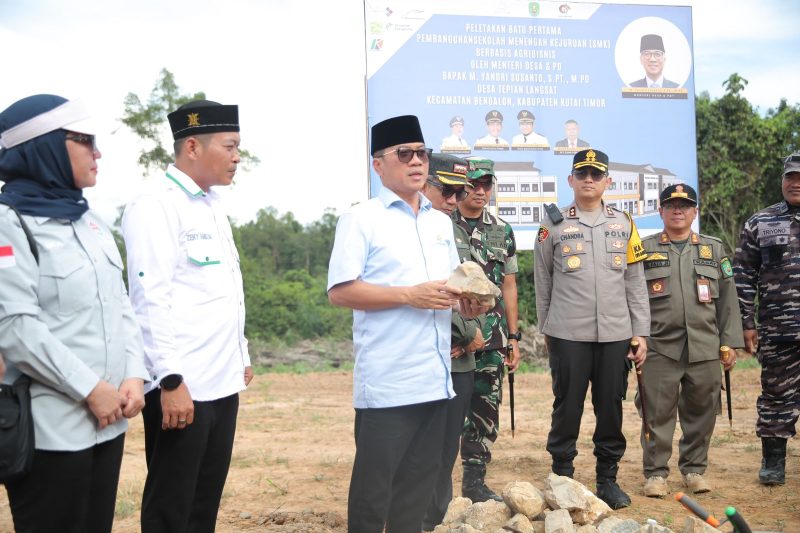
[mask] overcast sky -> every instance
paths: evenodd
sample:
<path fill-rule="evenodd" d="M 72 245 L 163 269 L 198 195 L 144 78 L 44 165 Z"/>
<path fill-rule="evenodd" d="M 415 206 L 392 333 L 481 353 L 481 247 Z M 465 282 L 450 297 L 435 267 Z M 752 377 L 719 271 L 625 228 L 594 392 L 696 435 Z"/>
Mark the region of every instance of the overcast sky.
<path fill-rule="evenodd" d="M 134 92 L 146 100 L 162 68 L 171 70 L 183 92 L 204 91 L 210 100 L 239 104 L 243 146 L 260 157 L 263 163 L 250 172 L 241 172 L 228 196 L 229 211 L 240 222 L 251 219 L 260 208 L 275 206 L 281 214 L 290 211 L 304 224 L 319 218 L 326 206 L 341 211 L 367 196 L 367 168 L 365 116 L 363 3 L 353 0 L 250 0 L 211 1 L 207 0 L 139 0 L 133 3 L 116 0 L 0 0 L 0 47 L 3 51 L 4 74 L 0 82 L 0 110 L 26 95 L 41 93 L 59 94 L 70 99 L 83 98 L 102 126 L 98 141 L 102 154 L 98 186 L 86 194 L 94 207 L 111 223 L 117 206 L 127 203 L 144 179 L 136 163 L 140 144 L 119 122 L 126 93 Z M 723 95 L 722 82 L 735 71 L 750 81 L 744 95 L 763 112 L 785 98 L 791 103 L 800 102 L 800 71 L 797 67 L 797 54 L 800 49 L 800 4 L 793 0 L 683 0 L 652 3 L 693 6 L 695 83 L 697 92 L 707 91 L 713 96 Z"/>

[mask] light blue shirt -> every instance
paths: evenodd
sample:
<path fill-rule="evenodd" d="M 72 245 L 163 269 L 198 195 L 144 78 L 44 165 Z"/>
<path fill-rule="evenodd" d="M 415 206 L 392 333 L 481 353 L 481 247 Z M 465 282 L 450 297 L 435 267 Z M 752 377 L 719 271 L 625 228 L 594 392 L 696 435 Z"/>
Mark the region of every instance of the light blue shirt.
<path fill-rule="evenodd" d="M 428 281 L 445 280 L 459 263 L 451 221 L 447 216 L 433 209 L 429 200 L 420 194 L 420 211 L 416 216 L 411 207 L 385 186 L 375 198 L 354 206 L 339 218 L 328 274 L 328 290 L 339 284 L 356 280 L 384 287 L 412 286 Z M 422 403 L 454 397 L 450 375 L 450 334 L 451 312 L 401 306 L 389 309 L 365 311 L 354 310 L 353 334 L 355 358 L 353 400 L 354 408 L 383 408 Z"/>

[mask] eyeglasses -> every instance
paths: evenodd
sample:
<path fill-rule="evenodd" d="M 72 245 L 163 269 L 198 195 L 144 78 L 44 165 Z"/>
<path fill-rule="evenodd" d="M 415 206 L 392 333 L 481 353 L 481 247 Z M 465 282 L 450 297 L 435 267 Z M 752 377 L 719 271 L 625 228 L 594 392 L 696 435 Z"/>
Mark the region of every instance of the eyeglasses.
<path fill-rule="evenodd" d="M 440 183 L 429 179 L 427 183 L 439 189 L 441 194 L 444 199 L 448 199 L 454 195 L 457 202 L 463 201 L 467 197 L 469 193 L 463 187 L 458 189 L 451 186 Z"/>
<path fill-rule="evenodd" d="M 577 180 L 582 181 L 589 177 L 595 182 L 599 182 L 607 177 L 607 173 L 601 171 L 598 169 L 591 168 L 593 169 L 582 169 L 574 171 L 573 175 Z"/>
<path fill-rule="evenodd" d="M 645 51 L 641 52 L 641 56 L 645 58 L 646 59 L 650 59 L 652 58 L 661 60 L 665 56 L 664 52 L 656 50 L 657 51 Z"/>
<path fill-rule="evenodd" d="M 686 212 L 690 210 L 691 208 L 695 207 L 694 204 L 687 203 L 681 202 L 671 202 L 662 204 L 662 208 L 666 210 Z"/>
<path fill-rule="evenodd" d="M 96 138 L 94 135 L 83 134 L 73 133 L 66 134 L 66 139 L 75 142 L 89 146 L 93 152 L 97 151 Z"/>
<path fill-rule="evenodd" d="M 472 181 L 471 184 L 474 188 L 482 188 L 486 192 L 490 191 L 494 186 L 493 180 L 482 180 L 480 181 Z"/>
<path fill-rule="evenodd" d="M 396 153 L 399 161 L 403 163 L 409 163 L 415 154 L 422 163 L 427 162 L 433 151 L 431 148 L 427 148 L 413 149 L 405 147 L 401 147 L 381 154 L 379 157 L 383 157 L 391 153 Z"/>

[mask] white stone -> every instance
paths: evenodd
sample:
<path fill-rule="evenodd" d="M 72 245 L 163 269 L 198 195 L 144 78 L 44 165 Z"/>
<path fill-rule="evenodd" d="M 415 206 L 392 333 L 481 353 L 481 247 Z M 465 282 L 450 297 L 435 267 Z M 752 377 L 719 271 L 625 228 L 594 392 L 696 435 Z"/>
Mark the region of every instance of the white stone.
<path fill-rule="evenodd" d="M 608 517 L 599 522 L 597 529 L 599 533 L 638 533 L 641 527 L 641 525 L 636 521 L 632 519 L 622 519 L 612 516 L 613 517 Z"/>
<path fill-rule="evenodd" d="M 524 515 L 529 519 L 533 519 L 542 513 L 547 505 L 541 491 L 528 482 L 511 482 L 506 485 L 501 493 L 504 501 L 511 509 L 515 513 L 520 513 Z"/>
<path fill-rule="evenodd" d="M 466 512 L 463 522 L 480 530 L 490 530 L 494 528 L 501 528 L 511 518 L 512 512 L 505 503 L 492 500 L 487 501 L 473 504 Z"/>
<path fill-rule="evenodd" d="M 472 506 L 472 502 L 469 498 L 457 497 L 452 500 L 448 506 L 447 511 L 443 519 L 442 524 L 448 525 L 451 524 L 463 523 L 466 511 Z"/>
<path fill-rule="evenodd" d="M 565 509 L 560 509 L 551 511 L 545 513 L 545 533 L 575 533 L 575 527 L 572 522 L 569 512 Z"/>
<path fill-rule="evenodd" d="M 681 533 L 715 533 L 721 531 L 698 518 L 694 516 L 687 516 Z"/>
<path fill-rule="evenodd" d="M 501 295 L 500 289 L 488 279 L 482 268 L 478 263 L 471 261 L 466 261 L 458 266 L 451 275 L 447 283 L 450 285 L 461 289 L 463 296 L 467 297 L 476 298 L 482 305 L 488 305 L 491 309 L 495 304 L 495 299 Z"/>
<path fill-rule="evenodd" d="M 579 525 L 588 524 L 597 524 L 602 520 L 613 513 L 612 509 L 604 502 L 598 498 L 582 484 L 566 476 L 561 476 L 551 473 L 545 482 L 544 496 L 548 505 L 553 509 L 565 509 L 569 511 L 573 522 Z"/>
<path fill-rule="evenodd" d="M 504 525 L 503 529 L 515 533 L 534 533 L 533 525 L 526 515 L 521 513 L 517 513 Z"/>

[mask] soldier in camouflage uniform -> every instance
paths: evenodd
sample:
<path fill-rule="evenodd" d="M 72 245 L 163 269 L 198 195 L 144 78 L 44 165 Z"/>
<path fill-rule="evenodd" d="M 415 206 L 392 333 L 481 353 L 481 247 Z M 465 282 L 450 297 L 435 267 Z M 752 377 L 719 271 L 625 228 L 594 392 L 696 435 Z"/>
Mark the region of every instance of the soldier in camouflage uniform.
<path fill-rule="evenodd" d="M 643 263 L 650 301 L 651 324 L 647 360 L 642 376 L 646 393 L 644 411 L 649 415 L 641 435 L 645 481 L 644 494 L 649 497 L 664 497 L 669 491 L 667 481 L 677 413 L 682 433 L 679 445 L 679 468 L 686 486 L 693 494 L 711 491 L 703 476 L 708 465 L 708 448 L 715 425 L 721 380 L 719 348 L 723 345 L 733 348 L 744 347 L 741 319 L 731 263 L 719 239 L 693 232 L 691 226 L 698 213 L 696 191 L 687 184 L 677 184 L 665 188 L 660 195 L 659 210 L 665 229 L 644 239 L 643 246 L 648 256 Z M 729 350 L 722 364 L 729 371 L 735 363 L 735 350 Z M 642 398 L 637 396 L 637 407 Z"/>
<path fill-rule="evenodd" d="M 800 411 L 800 152 L 785 158 L 782 179 L 783 201 L 758 212 L 745 222 L 736 254 L 734 271 L 743 323 L 746 350 L 757 355 L 762 367 L 761 378 L 762 392 L 757 402 L 758 417 L 756 431 L 762 442 L 762 465 L 759 475 L 760 483 L 767 485 L 782 485 L 785 480 L 785 461 L 787 440 L 796 434 L 796 425 Z"/>
<path fill-rule="evenodd" d="M 452 498 L 452 471 L 459 449 L 460 438 L 473 390 L 475 363 L 474 351 L 483 347 L 484 341 L 481 330 L 483 315 L 477 319 L 464 319 L 459 313 L 453 313 L 451 327 L 451 372 L 453 387 L 456 396 L 448 401 L 443 452 L 432 499 L 422 523 L 423 531 L 432 531 L 443 519 Z M 449 216 L 456 210 L 458 202 L 465 199 L 468 194 L 467 162 L 453 155 L 434 153 L 430 157 L 429 174 L 423 193 L 430 201 L 433 207 Z M 469 237 L 461 227 L 453 223 L 454 234 L 460 262 L 471 261 Z"/>
<path fill-rule="evenodd" d="M 511 226 L 487 211 L 495 178 L 491 159 L 468 159 L 469 166 L 468 177 L 473 186 L 468 197 L 459 203 L 458 210 L 453 213 L 453 219 L 470 237 L 470 249 L 472 260 L 482 266 L 488 278 L 500 288 L 502 293 L 494 308 L 487 313 L 482 335 L 486 341 L 484 348 L 475 354 L 476 364 L 474 390 L 471 401 L 471 408 L 464 426 L 461 443 L 461 453 L 464 470 L 462 485 L 462 495 L 476 502 L 490 499 L 503 500 L 485 485 L 486 465 L 491 461 L 491 447 L 498 435 L 498 430 L 504 358 L 508 357 L 509 372 L 516 370 L 520 359 L 518 341 L 521 337 L 517 325 L 518 316 L 516 274 L 518 270 L 514 235 Z M 507 354 L 509 339 L 513 353 Z"/>
<path fill-rule="evenodd" d="M 622 401 L 625 397 L 630 359 L 638 365 L 644 363 L 650 326 L 650 314 L 642 261 L 646 256 L 631 216 L 602 203 L 602 196 L 611 179 L 608 175 L 608 156 L 601 151 L 589 149 L 576 152 L 568 182 L 574 193 L 574 203 L 562 210 L 547 208 L 549 221 L 540 226 L 535 249 L 535 269 L 536 303 L 540 331 L 546 336 L 555 398 L 547 449 L 553 460 L 553 473 L 571 477 L 574 473 L 573 459 L 577 456 L 577 442 L 586 394 L 590 381 L 596 423 L 593 439 L 596 462 L 597 495 L 613 509 L 630 506 L 630 498 L 616 483 L 618 464 L 626 449 L 626 441 L 622 429 Z M 635 354 L 627 355 L 631 339 L 638 341 L 639 346 Z"/>

